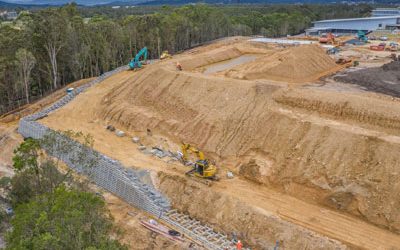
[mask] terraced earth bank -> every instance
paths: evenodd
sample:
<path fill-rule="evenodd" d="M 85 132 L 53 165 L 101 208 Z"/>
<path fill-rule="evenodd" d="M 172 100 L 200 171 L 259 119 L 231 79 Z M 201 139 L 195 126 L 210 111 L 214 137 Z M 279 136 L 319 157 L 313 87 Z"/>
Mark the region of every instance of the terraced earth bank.
<path fill-rule="evenodd" d="M 400 148 L 399 126 L 400 106 L 398 100 L 374 94 L 329 91 L 313 86 L 319 79 L 341 69 L 320 48 L 309 45 L 305 47 L 279 48 L 269 45 L 248 42 L 242 39 L 231 39 L 186 52 L 169 60 L 156 63 L 136 72 L 127 71 L 114 76 L 78 97 L 68 105 L 43 120 L 46 125 L 58 129 L 72 129 L 92 133 L 98 142 L 95 146 L 100 152 L 111 155 L 125 164 L 147 169 L 157 174 L 152 176 L 154 183 L 172 200 L 175 207 L 207 222 L 227 233 L 238 232 L 247 244 L 258 249 L 271 246 L 275 240 L 283 241 L 286 249 L 399 249 L 400 243 L 400 165 L 398 155 Z M 146 131 L 151 130 L 154 137 L 163 138 L 171 150 L 177 150 L 181 141 L 190 143 L 205 151 L 207 156 L 216 161 L 222 180 L 211 187 L 202 186 L 184 176 L 186 168 L 177 163 L 161 162 L 140 153 L 128 138 L 121 139 L 105 131 L 104 127 L 110 124 L 124 130 L 129 135 L 145 136 Z M 322 69 L 287 78 L 270 76 L 269 70 L 287 66 L 286 58 L 293 60 L 301 49 L 312 52 L 301 56 L 312 66 L 322 60 L 327 60 Z M 205 66 L 246 55 L 257 55 L 256 59 L 215 74 L 203 74 Z M 257 77 L 237 77 L 253 75 L 257 61 L 262 66 L 258 68 Z M 183 65 L 183 71 L 177 71 L 174 66 L 178 60 Z M 235 174 L 235 179 L 226 179 L 228 169 Z M 293 68 L 305 65 L 290 64 Z"/>

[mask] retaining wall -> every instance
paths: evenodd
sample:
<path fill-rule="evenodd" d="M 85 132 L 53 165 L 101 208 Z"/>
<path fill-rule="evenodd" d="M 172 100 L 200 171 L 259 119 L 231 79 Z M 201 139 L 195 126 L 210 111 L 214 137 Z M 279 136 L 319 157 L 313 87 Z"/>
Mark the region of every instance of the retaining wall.
<path fill-rule="evenodd" d="M 55 147 L 45 149 L 47 153 L 65 162 L 67 166 L 79 173 L 87 176 L 99 186 L 120 197 L 133 206 L 141 209 L 155 216 L 179 230 L 199 243 L 203 244 L 204 248 L 221 250 L 230 249 L 235 249 L 234 243 L 221 233 L 214 232 L 212 228 L 203 224 L 196 220 L 170 209 L 170 203 L 167 198 L 160 193 L 151 186 L 141 182 L 139 177 L 140 175 L 139 171 L 125 168 L 120 162 L 111 158 L 83 145 L 76 141 L 37 122 L 37 120 L 47 116 L 51 112 L 61 108 L 86 89 L 114 74 L 128 69 L 128 66 L 123 66 L 100 76 L 94 80 L 77 88 L 72 92 L 68 94 L 52 105 L 34 114 L 25 117 L 20 120 L 18 131 L 23 137 L 27 138 L 42 139 L 47 135 L 52 133 L 56 136 L 56 140 L 61 145 L 66 145 L 60 142 L 68 143 L 68 150 Z M 78 163 L 75 159 L 80 156 L 84 152 L 84 161 L 90 162 L 94 162 L 95 166 L 82 168 L 82 160 Z"/>
<path fill-rule="evenodd" d="M 71 168 L 77 172 L 87 176 L 99 186 L 113 193 L 132 205 L 148 212 L 158 217 L 162 212 L 170 209 L 170 204 L 166 197 L 162 195 L 152 187 L 141 182 L 135 170 L 124 168 L 120 162 L 100 153 L 85 147 L 85 156 L 87 161 L 95 160 L 97 166 L 90 168 L 84 168 L 78 163 L 74 161 L 82 150 L 84 146 L 78 142 L 64 136 L 35 121 L 46 116 L 50 113 L 65 105 L 86 89 L 112 75 L 128 68 L 124 66 L 104 74 L 92 81 L 77 88 L 72 92 L 68 94 L 52 105 L 34 114 L 25 117 L 20 120 L 18 131 L 23 137 L 28 138 L 41 139 L 47 134 L 54 132 L 58 141 L 65 139 L 72 150 L 68 152 L 61 150 L 47 149 L 46 151 L 56 157 L 63 161 Z"/>

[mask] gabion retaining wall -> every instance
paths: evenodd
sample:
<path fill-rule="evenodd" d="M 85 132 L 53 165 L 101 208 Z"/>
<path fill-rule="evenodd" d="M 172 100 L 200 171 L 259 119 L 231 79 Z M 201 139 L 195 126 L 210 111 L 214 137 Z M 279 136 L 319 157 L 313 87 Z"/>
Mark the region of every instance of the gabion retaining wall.
<path fill-rule="evenodd" d="M 86 159 L 96 159 L 96 166 L 89 169 L 84 169 L 73 160 L 82 150 L 83 145 L 75 141 L 60 134 L 57 134 L 57 140 L 68 140 L 69 145 L 72 145 L 72 150 L 68 152 L 49 150 L 45 150 L 49 153 L 63 161 L 71 168 L 80 173 L 86 175 L 99 186 L 115 194 L 134 206 L 144 210 L 156 216 L 160 216 L 161 213 L 170 209 L 170 204 L 168 200 L 151 186 L 142 183 L 134 170 L 124 168 L 120 162 L 100 153 L 85 147 Z M 50 132 L 56 132 L 35 121 L 46 116 L 50 113 L 65 105 L 78 95 L 84 90 L 114 74 L 128 69 L 124 66 L 104 74 L 92 81 L 77 88 L 72 92 L 68 94 L 52 105 L 34 114 L 25 117 L 20 120 L 18 131 L 23 137 L 28 138 L 41 139 Z"/>
<path fill-rule="evenodd" d="M 118 196 L 130 204 L 155 216 L 174 227 L 198 242 L 202 243 L 205 248 L 221 250 L 230 249 L 235 249 L 234 242 L 228 239 L 225 235 L 213 231 L 211 227 L 204 225 L 198 221 L 176 211 L 171 209 L 170 203 L 167 198 L 160 193 L 151 186 L 140 181 L 139 172 L 132 169 L 127 169 L 118 161 L 111 158 L 83 145 L 76 141 L 35 121 L 47 116 L 51 112 L 61 108 L 86 89 L 114 74 L 128 69 L 128 66 L 124 66 L 103 74 L 94 80 L 77 88 L 72 92 L 68 94 L 52 105 L 34 114 L 25 117 L 20 120 L 18 131 L 23 137 L 28 138 L 41 139 L 53 132 L 61 146 L 63 141 L 68 144 L 68 150 L 58 149 L 56 145 L 52 148 L 45 148 L 47 153 L 65 162 L 67 166 L 79 173 L 87 176 L 99 186 Z M 78 164 L 75 160 L 83 151 L 85 156 L 85 161 L 95 160 L 95 166 L 88 168 L 82 168 L 82 160 Z"/>

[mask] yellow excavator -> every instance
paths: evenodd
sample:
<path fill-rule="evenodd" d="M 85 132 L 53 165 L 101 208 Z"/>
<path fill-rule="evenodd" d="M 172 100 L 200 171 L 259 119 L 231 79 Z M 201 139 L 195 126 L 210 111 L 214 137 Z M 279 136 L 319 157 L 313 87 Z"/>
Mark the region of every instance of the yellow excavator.
<path fill-rule="evenodd" d="M 197 160 L 195 161 L 193 165 L 193 169 L 187 172 L 186 171 L 186 175 L 193 176 L 200 178 L 201 178 L 202 182 L 208 185 L 212 184 L 207 180 L 218 180 L 217 176 L 216 175 L 217 170 L 216 166 L 210 163 L 208 159 L 206 159 L 203 152 L 194 147 L 189 144 L 182 143 L 181 147 L 182 153 L 182 160 L 185 165 L 189 162 L 188 155 L 189 151 L 197 156 Z"/>
<path fill-rule="evenodd" d="M 167 52 L 169 51 L 163 51 L 160 57 L 161 60 L 168 59 L 168 58 L 172 58 L 172 56 Z"/>

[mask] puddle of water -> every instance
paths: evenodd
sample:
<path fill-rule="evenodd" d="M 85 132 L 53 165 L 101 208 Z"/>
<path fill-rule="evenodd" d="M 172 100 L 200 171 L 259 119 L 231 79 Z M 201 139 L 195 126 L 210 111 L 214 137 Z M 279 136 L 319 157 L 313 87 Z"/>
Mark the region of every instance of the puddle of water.
<path fill-rule="evenodd" d="M 216 63 L 205 67 L 204 74 L 209 75 L 218 72 L 226 70 L 234 67 L 238 65 L 253 61 L 254 60 L 260 56 L 256 55 L 243 55 L 236 58 L 228 60 L 221 62 Z"/>

